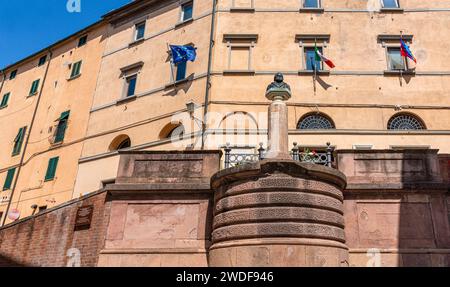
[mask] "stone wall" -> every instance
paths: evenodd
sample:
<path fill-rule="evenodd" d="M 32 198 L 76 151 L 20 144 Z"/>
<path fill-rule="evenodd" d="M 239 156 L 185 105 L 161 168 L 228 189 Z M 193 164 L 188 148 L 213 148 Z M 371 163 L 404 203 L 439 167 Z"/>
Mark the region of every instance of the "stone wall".
<path fill-rule="evenodd" d="M 9 266 L 66 266 L 70 263 L 77 265 L 77 259 L 79 259 L 80 266 L 89 267 L 97 265 L 99 250 L 103 247 L 106 227 L 109 219 L 109 204 L 105 201 L 107 192 L 98 192 L 67 203 L 33 216 L 29 217 L 6 226 L 0 229 L 0 267 Z M 76 215 L 79 207 L 94 206 L 90 228 L 75 228 Z"/>
<path fill-rule="evenodd" d="M 0 266 L 65 266 L 76 261 L 78 254 L 81 266 L 209 266 L 208 253 L 210 249 L 213 217 L 213 194 L 210 183 L 212 175 L 219 170 L 220 151 L 184 151 L 180 152 L 132 152 L 122 153 L 116 181 L 103 190 L 8 225 L 0 229 Z M 437 155 L 437 150 L 405 151 L 380 150 L 368 151 L 340 150 L 337 154 L 337 167 L 347 178 L 347 187 L 344 191 L 344 205 L 345 243 L 349 249 L 349 266 L 450 266 L 450 206 L 448 172 L 448 155 Z M 94 206 L 90 229 L 74 229 L 76 216 L 79 207 Z M 276 264 L 283 266 L 282 261 Z"/>
<path fill-rule="evenodd" d="M 221 153 L 217 151 L 185 151 L 183 152 L 130 152 L 122 154 L 116 183 L 106 187 L 111 196 L 111 216 L 104 248 L 100 253 L 99 266 L 157 266 L 208 266 L 208 250 L 210 245 L 212 212 L 212 199 L 213 193 L 210 186 L 210 177 L 219 170 Z"/>
<path fill-rule="evenodd" d="M 351 150 L 338 152 L 338 168 L 347 176 L 348 186 L 344 193 L 344 207 L 346 240 L 350 250 L 350 266 L 450 266 L 450 233 L 447 200 L 448 185 L 443 179 L 441 175 L 445 170 L 441 171 L 436 150 L 396 151 L 358 151 Z"/>

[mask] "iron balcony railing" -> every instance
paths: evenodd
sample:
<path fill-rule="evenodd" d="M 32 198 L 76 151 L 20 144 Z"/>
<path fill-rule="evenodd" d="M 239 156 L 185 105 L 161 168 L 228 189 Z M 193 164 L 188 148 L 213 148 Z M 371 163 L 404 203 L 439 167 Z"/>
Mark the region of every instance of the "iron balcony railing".
<path fill-rule="evenodd" d="M 334 149 L 329 142 L 325 151 L 321 151 L 317 152 L 311 149 L 304 149 L 302 152 L 296 142 L 290 153 L 293 160 L 312 163 L 326 166 L 333 167 L 334 158 L 333 155 Z M 225 154 L 224 163 L 225 168 L 229 168 L 247 163 L 256 162 L 265 158 L 266 151 L 261 143 L 256 153 L 234 153 L 232 148 L 228 142 L 224 149 Z"/>

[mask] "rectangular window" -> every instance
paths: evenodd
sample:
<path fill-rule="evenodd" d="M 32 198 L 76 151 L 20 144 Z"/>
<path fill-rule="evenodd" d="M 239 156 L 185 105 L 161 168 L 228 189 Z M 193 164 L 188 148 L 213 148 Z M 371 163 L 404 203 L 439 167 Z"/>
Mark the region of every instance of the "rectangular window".
<path fill-rule="evenodd" d="M 37 94 L 39 86 L 40 79 L 33 81 L 30 91 L 29 96 L 33 96 L 33 95 Z"/>
<path fill-rule="evenodd" d="M 323 66 L 322 61 L 317 61 L 316 58 L 315 47 L 305 47 L 304 51 L 305 61 L 306 70 L 322 70 Z M 322 54 L 322 47 L 318 47 L 319 50 Z"/>
<path fill-rule="evenodd" d="M 141 22 L 143 23 L 136 24 L 135 29 L 135 39 L 136 41 L 144 38 L 145 32 L 146 23 L 145 22 Z"/>
<path fill-rule="evenodd" d="M 45 56 L 43 56 L 39 59 L 38 66 L 41 66 L 45 64 L 47 58 L 46 54 Z"/>
<path fill-rule="evenodd" d="M 181 20 L 182 22 L 185 21 L 192 19 L 193 15 L 193 2 L 189 2 L 182 5 Z"/>
<path fill-rule="evenodd" d="M 253 8 L 254 4 L 254 0 L 233 0 L 232 3 L 232 8 L 238 9 Z"/>
<path fill-rule="evenodd" d="M 17 70 L 13 70 L 15 71 L 11 71 L 10 75 L 9 80 L 13 80 L 16 76 L 17 74 Z"/>
<path fill-rule="evenodd" d="M 55 157 L 50 159 L 49 160 L 48 166 L 45 177 L 45 181 L 50 181 L 54 179 L 55 177 L 57 167 L 59 159 L 59 157 Z"/>
<path fill-rule="evenodd" d="M 16 168 L 12 168 L 7 171 L 7 173 L 6 178 L 3 187 L 3 191 L 11 189 L 11 187 L 14 177 Z"/>
<path fill-rule="evenodd" d="M 383 8 L 399 8 L 399 5 L 398 0 L 384 0 L 382 1 L 383 5 Z"/>
<path fill-rule="evenodd" d="M 84 46 L 87 42 L 87 35 L 80 37 L 78 43 L 78 47 L 80 47 Z"/>
<path fill-rule="evenodd" d="M 182 62 L 178 64 L 177 63 L 176 69 L 177 67 L 176 77 L 176 81 L 179 81 L 185 79 L 186 75 L 187 66 L 187 62 Z"/>
<path fill-rule="evenodd" d="M 15 139 L 14 140 L 14 145 L 12 155 L 14 156 L 20 154 L 21 149 L 24 138 L 25 137 L 26 127 L 21 127 L 23 128 L 20 128 L 18 133 Z"/>
<path fill-rule="evenodd" d="M 232 70 L 250 70 L 250 47 L 231 47 L 229 65 L 229 69 Z"/>
<path fill-rule="evenodd" d="M 3 97 L 0 104 L 0 109 L 6 107 L 8 104 L 9 99 L 10 95 L 10 93 L 6 93 Z"/>
<path fill-rule="evenodd" d="M 406 65 L 404 59 L 401 54 L 400 48 L 395 48 L 389 47 L 391 48 L 387 48 L 388 59 L 389 69 L 392 70 L 404 70 L 406 69 Z"/>
<path fill-rule="evenodd" d="M 320 5 L 320 0 L 304 0 L 304 4 L 303 7 L 306 8 L 318 8 L 322 7 Z"/>
<path fill-rule="evenodd" d="M 72 69 L 70 78 L 73 78 L 79 76 L 80 74 L 82 61 L 79 61 L 77 62 L 72 65 Z"/>
<path fill-rule="evenodd" d="M 70 113 L 70 111 L 66 111 L 62 113 L 59 119 L 58 125 L 56 130 L 54 143 L 59 143 L 63 141 L 64 139 Z"/>
<path fill-rule="evenodd" d="M 132 75 L 134 76 L 127 77 L 126 80 L 126 92 L 127 90 L 126 96 L 129 97 L 130 97 L 135 95 L 136 86 L 137 82 L 137 75 Z"/>

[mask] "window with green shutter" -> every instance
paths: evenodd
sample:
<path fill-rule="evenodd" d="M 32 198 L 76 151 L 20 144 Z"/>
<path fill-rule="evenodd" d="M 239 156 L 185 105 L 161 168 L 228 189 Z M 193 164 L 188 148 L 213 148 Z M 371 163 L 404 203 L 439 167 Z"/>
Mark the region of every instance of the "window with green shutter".
<path fill-rule="evenodd" d="M 47 59 L 47 58 L 46 54 L 45 56 L 43 56 L 39 59 L 38 66 L 38 67 L 44 65 Z"/>
<path fill-rule="evenodd" d="M 79 75 L 80 75 L 82 61 L 81 61 L 74 63 L 72 66 L 72 70 L 70 78 L 73 78 Z"/>
<path fill-rule="evenodd" d="M 7 173 L 3 188 L 3 191 L 11 189 L 12 182 L 13 180 L 16 168 L 12 168 L 8 170 Z"/>
<path fill-rule="evenodd" d="M 26 127 L 21 127 L 23 128 L 20 128 L 18 133 L 15 139 L 14 140 L 14 145 L 12 155 L 14 156 L 20 154 L 21 149 L 22 145 L 26 130 Z"/>
<path fill-rule="evenodd" d="M 3 97 L 1 102 L 0 105 L 0 109 L 6 107 L 8 104 L 9 99 L 10 95 L 10 93 L 6 93 Z"/>
<path fill-rule="evenodd" d="M 40 79 L 33 81 L 30 91 L 29 95 L 31 96 L 37 94 L 37 93 L 39 86 Z"/>
<path fill-rule="evenodd" d="M 62 113 L 59 119 L 59 122 L 56 130 L 55 137 L 55 143 L 59 143 L 63 141 L 67 127 L 70 111 L 66 111 Z"/>
<path fill-rule="evenodd" d="M 45 181 L 50 181 L 54 179 L 55 177 L 57 167 L 59 159 L 59 157 L 55 157 L 50 159 L 49 160 L 47 171 L 45 177 Z"/>
<path fill-rule="evenodd" d="M 84 46 L 87 42 L 87 35 L 80 37 L 78 43 L 78 47 L 80 47 Z"/>
<path fill-rule="evenodd" d="M 12 71 L 11 71 L 10 75 L 9 80 L 14 80 L 12 79 L 16 78 L 17 72 L 17 70 L 14 70 Z"/>

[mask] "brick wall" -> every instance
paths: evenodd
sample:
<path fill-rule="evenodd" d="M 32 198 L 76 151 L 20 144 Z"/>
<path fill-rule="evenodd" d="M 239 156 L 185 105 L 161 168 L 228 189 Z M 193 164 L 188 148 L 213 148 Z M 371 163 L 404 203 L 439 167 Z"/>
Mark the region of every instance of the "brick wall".
<path fill-rule="evenodd" d="M 93 194 L 67 203 L 46 211 L 40 214 L 27 218 L 6 226 L 0 229 L 0 267 L 5 266 L 67 266 L 68 262 L 76 262 L 79 257 L 82 266 L 88 267 L 97 265 L 99 250 L 103 247 L 106 227 L 109 219 L 109 203 L 105 203 L 106 192 L 98 192 Z M 93 205 L 94 209 L 90 229 L 75 230 L 75 219 L 78 208 L 87 205 Z"/>

